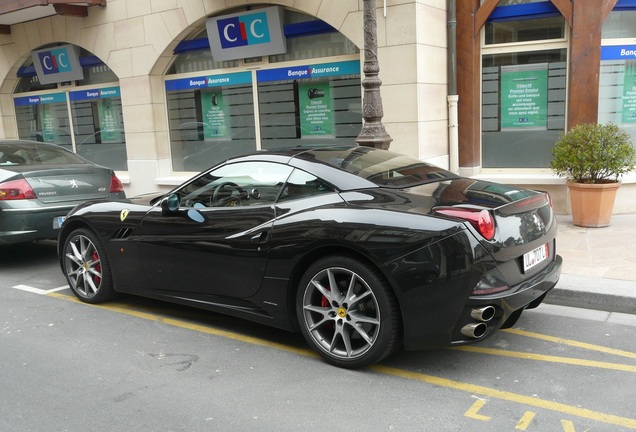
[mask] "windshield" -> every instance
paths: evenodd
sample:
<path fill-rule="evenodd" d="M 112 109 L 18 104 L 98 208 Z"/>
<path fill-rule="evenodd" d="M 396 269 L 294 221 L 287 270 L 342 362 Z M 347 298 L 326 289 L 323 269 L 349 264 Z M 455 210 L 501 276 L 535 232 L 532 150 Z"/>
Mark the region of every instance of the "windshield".
<path fill-rule="evenodd" d="M 404 188 L 447 179 L 457 178 L 457 175 L 438 167 L 418 160 L 414 158 L 389 151 L 366 147 L 354 147 L 343 149 L 316 149 L 310 152 L 315 159 L 366 179 L 380 186 Z"/>

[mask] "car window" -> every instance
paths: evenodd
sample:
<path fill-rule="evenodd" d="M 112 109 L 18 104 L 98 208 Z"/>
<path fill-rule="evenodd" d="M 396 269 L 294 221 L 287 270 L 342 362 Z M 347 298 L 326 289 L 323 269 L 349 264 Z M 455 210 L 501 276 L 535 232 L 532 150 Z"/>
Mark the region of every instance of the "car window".
<path fill-rule="evenodd" d="M 276 202 L 287 179 L 292 171 L 292 168 L 286 165 L 268 162 L 241 162 L 225 165 L 199 177 L 182 188 L 179 192 L 182 206 L 199 208 L 206 207 L 229 207 L 263 205 L 270 205 Z"/>
<path fill-rule="evenodd" d="M 0 145 L 0 165 L 54 165 L 86 163 L 84 160 L 72 153 L 60 148 L 52 146 L 40 146 L 16 143 L 16 144 Z"/>
<path fill-rule="evenodd" d="M 374 148 L 359 146 L 354 148 L 338 149 L 317 149 L 311 152 L 307 152 L 306 156 L 366 179 L 380 186 L 403 188 L 450 179 L 458 178 L 455 174 L 438 167 L 407 156 L 389 151 L 378 151 Z"/>
<path fill-rule="evenodd" d="M 334 192 L 333 188 L 321 180 L 314 176 L 296 168 L 289 178 L 278 201 L 287 201 L 305 198 L 325 193 Z"/>

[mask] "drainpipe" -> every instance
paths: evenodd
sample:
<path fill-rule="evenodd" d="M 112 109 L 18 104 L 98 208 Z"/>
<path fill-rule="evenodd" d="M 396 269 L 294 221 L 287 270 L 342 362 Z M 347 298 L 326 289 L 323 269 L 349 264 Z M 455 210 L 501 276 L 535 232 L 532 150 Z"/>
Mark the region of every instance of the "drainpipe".
<path fill-rule="evenodd" d="M 458 128 L 458 101 L 457 88 L 456 65 L 456 0 L 447 0 L 447 6 L 448 26 L 447 30 L 448 52 L 448 93 L 447 97 L 448 111 L 449 143 L 449 170 L 455 173 L 459 173 L 459 151 Z"/>

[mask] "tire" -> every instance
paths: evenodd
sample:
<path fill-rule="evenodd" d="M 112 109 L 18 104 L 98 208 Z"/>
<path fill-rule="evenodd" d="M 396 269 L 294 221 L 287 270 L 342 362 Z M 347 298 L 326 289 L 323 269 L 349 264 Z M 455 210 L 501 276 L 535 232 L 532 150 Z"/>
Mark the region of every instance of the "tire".
<path fill-rule="evenodd" d="M 91 230 L 80 228 L 72 232 L 65 241 L 63 249 L 62 268 L 71 289 L 81 301 L 94 304 L 109 300 L 115 297 L 116 293 L 113 287 L 111 269 L 104 249 L 98 237 Z"/>
<path fill-rule="evenodd" d="M 347 256 L 330 256 L 322 259 L 311 265 L 302 278 L 297 293 L 296 310 L 301 331 L 309 345 L 328 363 L 340 367 L 354 369 L 368 366 L 381 360 L 396 351 L 400 337 L 400 315 L 397 302 L 391 289 L 379 271 L 367 264 Z"/>

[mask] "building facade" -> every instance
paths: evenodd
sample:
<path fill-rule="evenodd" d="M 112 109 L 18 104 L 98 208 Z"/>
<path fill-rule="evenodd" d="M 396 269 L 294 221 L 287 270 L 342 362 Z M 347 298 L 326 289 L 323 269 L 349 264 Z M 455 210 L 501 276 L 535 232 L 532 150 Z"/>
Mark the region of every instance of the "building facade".
<path fill-rule="evenodd" d="M 52 8 L 47 16 L 33 16 L 35 3 L 25 10 L 0 9 L 0 138 L 25 138 L 58 143 L 98 163 L 112 167 L 125 182 L 128 195 L 167 190 L 216 162 L 249 151 L 293 146 L 353 143 L 362 126 L 363 0 L 225 0 L 107 0 Z M 558 213 L 568 212 L 566 183 L 549 172 L 551 146 L 566 128 L 585 121 L 615 122 L 636 137 L 636 100 L 632 70 L 636 49 L 636 2 L 629 0 L 377 0 L 377 39 L 385 128 L 393 139 L 390 149 L 472 176 L 551 191 Z M 636 178 L 626 176 L 614 212 L 636 212 Z M 31 12 L 27 21 L 15 13 Z"/>

